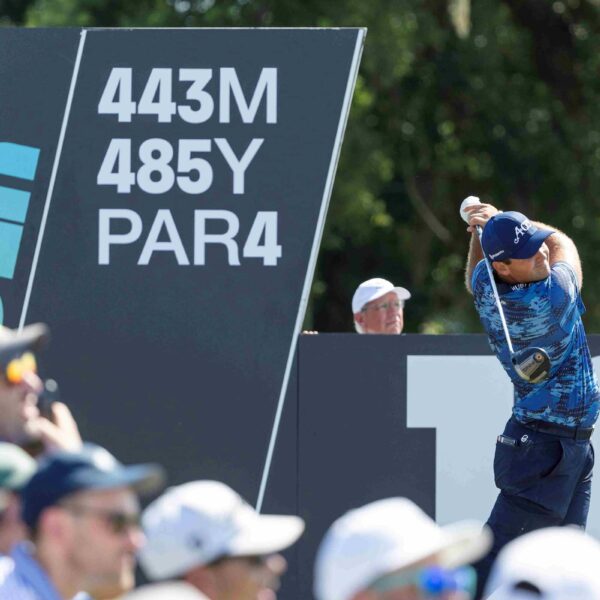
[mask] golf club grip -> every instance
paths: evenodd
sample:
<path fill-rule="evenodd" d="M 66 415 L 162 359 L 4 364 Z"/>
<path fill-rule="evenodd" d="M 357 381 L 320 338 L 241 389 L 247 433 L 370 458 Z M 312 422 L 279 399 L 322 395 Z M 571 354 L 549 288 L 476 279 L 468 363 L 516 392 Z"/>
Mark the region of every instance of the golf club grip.
<path fill-rule="evenodd" d="M 483 248 L 482 241 L 482 227 L 476 224 L 476 229 L 483 255 L 495 300 L 495 301 L 505 335 L 509 352 L 512 358 L 514 351 L 505 318 L 504 313 L 496 286 L 492 268 Z"/>

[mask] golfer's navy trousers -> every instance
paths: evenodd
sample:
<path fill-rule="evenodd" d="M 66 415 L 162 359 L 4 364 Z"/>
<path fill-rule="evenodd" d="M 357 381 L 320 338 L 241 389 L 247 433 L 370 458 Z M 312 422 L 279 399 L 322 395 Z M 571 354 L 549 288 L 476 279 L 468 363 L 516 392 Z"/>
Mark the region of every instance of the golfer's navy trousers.
<path fill-rule="evenodd" d="M 589 440 L 579 440 L 536 431 L 510 419 L 504 430 L 504 442 L 497 441 L 494 462 L 494 472 L 495 482 L 500 491 L 487 523 L 494 535 L 494 544 L 489 554 L 475 566 L 478 574 L 478 598 L 481 593 L 492 564 L 501 548 L 515 538 L 530 531 L 549 526 L 576 525 L 585 528 L 590 503 L 592 472 L 594 461 L 594 450 Z"/>

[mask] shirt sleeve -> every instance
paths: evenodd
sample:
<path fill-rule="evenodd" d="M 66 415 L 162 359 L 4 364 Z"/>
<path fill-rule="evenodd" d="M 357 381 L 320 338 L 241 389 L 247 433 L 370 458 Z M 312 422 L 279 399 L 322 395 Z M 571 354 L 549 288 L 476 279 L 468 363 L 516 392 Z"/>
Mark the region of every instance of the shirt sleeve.
<path fill-rule="evenodd" d="M 483 275 L 487 276 L 486 272 L 485 261 L 481 259 L 477 264 L 473 270 L 471 277 L 471 288 L 473 292 L 474 296 L 478 295 L 479 289 L 482 283 L 481 279 Z"/>
<path fill-rule="evenodd" d="M 559 320 L 561 328 L 566 331 L 570 331 L 574 325 L 576 320 L 585 310 L 580 296 L 576 274 L 573 268 L 569 263 L 563 262 L 557 262 L 551 267 L 550 286 L 550 296 L 552 308 L 555 315 Z"/>

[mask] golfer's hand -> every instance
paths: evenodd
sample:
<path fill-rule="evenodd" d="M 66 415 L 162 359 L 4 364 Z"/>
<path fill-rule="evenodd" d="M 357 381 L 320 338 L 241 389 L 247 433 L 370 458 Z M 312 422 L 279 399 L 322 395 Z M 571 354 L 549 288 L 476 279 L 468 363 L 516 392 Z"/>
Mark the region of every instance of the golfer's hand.
<path fill-rule="evenodd" d="M 468 212 L 468 225 L 467 231 L 471 233 L 475 231 L 475 227 L 478 226 L 484 227 L 490 218 L 501 212 L 490 204 L 477 204 L 469 206 L 464 209 L 467 214 Z"/>

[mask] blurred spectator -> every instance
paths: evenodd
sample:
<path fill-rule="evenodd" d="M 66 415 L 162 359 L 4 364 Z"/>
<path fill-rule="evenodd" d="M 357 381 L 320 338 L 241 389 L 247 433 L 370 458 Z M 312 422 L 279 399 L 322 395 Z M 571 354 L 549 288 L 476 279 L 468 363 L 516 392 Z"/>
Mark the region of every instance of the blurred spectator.
<path fill-rule="evenodd" d="M 0 558 L 0 600 L 69 600 L 79 592 L 86 592 L 96 598 L 113 597 L 130 589 L 134 584 L 135 553 L 143 542 L 143 534 L 139 525 L 139 506 L 137 493 L 150 492 L 160 487 L 164 479 L 163 470 L 156 465 L 123 466 L 105 449 L 87 444 L 79 453 L 57 452 L 42 459 L 36 472 L 21 492 L 23 519 L 29 528 L 32 540 L 16 544 L 9 557 Z"/>
<path fill-rule="evenodd" d="M 295 543 L 304 530 L 304 521 L 297 516 L 269 515 L 259 514 L 228 486 L 217 481 L 195 481 L 170 489 L 143 512 L 142 523 L 148 540 L 139 555 L 141 567 L 152 580 L 179 578 L 211 600 L 274 600 L 280 578 L 287 566 L 284 558 L 278 553 Z M 164 598 L 176 598 L 175 592 L 166 594 L 170 584 L 163 584 L 159 589 L 165 592 Z M 150 594 L 153 586 L 149 586 L 133 594 Z"/>
<path fill-rule="evenodd" d="M 33 352 L 39 349 L 49 336 L 48 328 L 42 324 L 36 324 L 25 327 L 19 332 L 0 326 L 0 440 L 17 444 L 27 449 L 33 454 L 53 450 L 78 450 L 81 446 L 81 438 L 76 424 L 67 406 L 58 402 L 51 404 L 49 416 L 41 416 L 38 406 L 38 397 L 43 388 L 42 382 L 37 374 L 37 366 Z"/>
<path fill-rule="evenodd" d="M 441 528 L 412 502 L 405 498 L 391 498 L 374 502 L 348 512 L 333 523 L 324 537 L 317 554 L 315 566 L 314 591 L 317 600 L 416 600 L 431 598 L 461 600 L 471 598 L 475 589 L 476 575 L 472 567 L 465 566 L 469 562 L 482 556 L 491 546 L 491 534 L 478 523 L 465 522 Z"/>
<path fill-rule="evenodd" d="M 499 555 L 491 571 L 484 596 L 492 600 L 600 600 L 600 543 L 578 528 L 572 527 L 553 527 L 538 530 L 527 534 L 506 545 Z"/>
<path fill-rule="evenodd" d="M 35 471 L 36 463 L 25 451 L 13 444 L 0 442 L 0 555 L 8 554 L 13 545 L 26 537 L 26 528 L 21 518 L 21 510 L 20 491 Z"/>
<path fill-rule="evenodd" d="M 401 334 L 404 325 L 403 312 L 404 303 L 411 297 L 410 291 L 402 287 L 396 287 L 390 282 L 381 278 L 373 278 L 360 284 L 354 294 L 352 301 L 352 309 L 354 316 L 354 324 L 357 332 L 363 334 Z"/>

